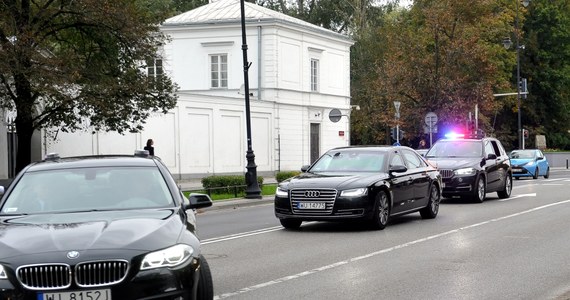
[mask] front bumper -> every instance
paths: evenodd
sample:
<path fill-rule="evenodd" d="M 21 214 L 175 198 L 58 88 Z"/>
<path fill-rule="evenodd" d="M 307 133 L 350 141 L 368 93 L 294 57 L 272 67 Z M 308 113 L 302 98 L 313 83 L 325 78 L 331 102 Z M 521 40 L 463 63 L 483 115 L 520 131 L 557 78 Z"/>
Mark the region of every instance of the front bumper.
<path fill-rule="evenodd" d="M 447 178 L 443 178 L 443 183 L 442 196 L 446 197 L 461 196 L 467 196 L 472 194 L 475 188 L 476 179 L 478 178 L 478 174 L 467 176 L 454 176 Z"/>
<path fill-rule="evenodd" d="M 374 206 L 368 195 L 348 198 L 338 197 L 335 199 L 331 210 L 309 209 L 299 209 L 298 204 L 297 207 L 293 207 L 293 202 L 287 197 L 280 197 L 276 196 L 274 201 L 276 217 L 280 219 L 295 219 L 305 221 L 338 221 L 354 219 L 370 218 L 373 213 Z M 316 202 L 308 200 L 304 202 Z"/>
<path fill-rule="evenodd" d="M 515 177 L 533 177 L 536 171 L 536 166 L 513 166 L 512 169 L 512 176 Z"/>
<path fill-rule="evenodd" d="M 199 259 L 191 259 L 187 265 L 178 269 L 160 268 L 142 271 L 132 272 L 121 282 L 113 285 L 88 288 L 81 288 L 74 284 L 70 287 L 66 289 L 40 290 L 30 290 L 23 287 L 16 279 L 13 272 L 8 280 L 0 280 L 0 299 L 19 300 L 33 300 L 42 299 L 38 294 L 43 293 L 74 292 L 109 289 L 110 291 L 110 299 L 115 300 L 147 299 L 151 300 L 191 299 L 195 299 L 199 276 L 199 269 L 200 263 Z"/>

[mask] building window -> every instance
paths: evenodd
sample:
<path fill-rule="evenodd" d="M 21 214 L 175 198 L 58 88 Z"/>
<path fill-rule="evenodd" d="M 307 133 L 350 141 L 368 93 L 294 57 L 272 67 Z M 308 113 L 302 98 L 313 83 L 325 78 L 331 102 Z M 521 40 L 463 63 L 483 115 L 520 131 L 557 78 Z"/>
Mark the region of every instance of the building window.
<path fill-rule="evenodd" d="M 227 58 L 227 54 L 216 54 L 214 55 L 210 55 L 211 84 L 211 88 L 227 88 L 228 84 L 228 74 L 227 70 L 228 63 Z"/>
<path fill-rule="evenodd" d="M 311 59 L 311 91 L 318 91 L 319 86 L 319 60 L 317 59 Z"/>
<path fill-rule="evenodd" d="M 158 78 L 162 76 L 163 74 L 163 64 L 162 59 L 157 58 L 157 59 L 147 61 L 147 66 L 148 76 Z"/>

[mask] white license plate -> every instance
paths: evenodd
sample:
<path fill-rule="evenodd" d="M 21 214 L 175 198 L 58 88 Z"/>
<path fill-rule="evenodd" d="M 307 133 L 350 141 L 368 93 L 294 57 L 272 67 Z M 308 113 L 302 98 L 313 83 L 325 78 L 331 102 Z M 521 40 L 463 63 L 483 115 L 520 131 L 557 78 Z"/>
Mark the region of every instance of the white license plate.
<path fill-rule="evenodd" d="M 40 293 L 38 299 L 47 300 L 111 300 L 111 293 L 110 289 L 102 289 L 98 290 L 89 290 L 66 292 L 50 292 Z"/>
<path fill-rule="evenodd" d="M 511 170 L 515 173 L 520 173 L 524 171 L 521 169 L 513 169 Z"/>
<path fill-rule="evenodd" d="M 300 209 L 325 209 L 325 203 L 323 202 L 299 202 L 298 207 Z"/>

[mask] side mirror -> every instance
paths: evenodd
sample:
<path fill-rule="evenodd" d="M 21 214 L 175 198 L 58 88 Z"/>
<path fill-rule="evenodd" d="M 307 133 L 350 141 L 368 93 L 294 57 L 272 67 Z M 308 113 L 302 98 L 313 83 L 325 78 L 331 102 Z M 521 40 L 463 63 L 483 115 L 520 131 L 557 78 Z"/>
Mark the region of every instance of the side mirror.
<path fill-rule="evenodd" d="M 394 165 L 396 166 L 391 166 L 389 170 L 390 173 L 402 173 L 407 171 L 408 170 L 406 166 L 402 165 Z"/>
<path fill-rule="evenodd" d="M 201 208 L 208 207 L 212 206 L 212 202 L 211 198 L 207 194 L 195 193 L 191 193 L 188 198 L 188 199 L 190 203 L 185 206 L 185 209 L 196 209 Z"/>
<path fill-rule="evenodd" d="M 488 154 L 487 158 L 488 160 L 497 159 L 497 155 L 493 153 L 489 153 L 491 154 Z"/>
<path fill-rule="evenodd" d="M 543 160 L 546 158 L 544 157 L 538 157 L 537 160 Z"/>
<path fill-rule="evenodd" d="M 303 172 L 307 172 L 307 171 L 310 167 L 310 165 L 304 165 L 301 167 L 301 171 Z"/>

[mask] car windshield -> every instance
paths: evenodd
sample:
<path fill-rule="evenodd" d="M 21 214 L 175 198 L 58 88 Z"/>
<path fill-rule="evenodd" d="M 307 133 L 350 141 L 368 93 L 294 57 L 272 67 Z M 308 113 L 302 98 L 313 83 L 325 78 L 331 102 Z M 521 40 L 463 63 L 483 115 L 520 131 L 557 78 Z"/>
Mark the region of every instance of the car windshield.
<path fill-rule="evenodd" d="M 510 158 L 515 159 L 531 159 L 535 157 L 535 151 L 533 150 L 513 150 L 509 155 Z"/>
<path fill-rule="evenodd" d="M 442 157 L 482 157 L 482 145 L 480 141 L 453 140 L 455 141 L 439 141 L 432 146 L 426 155 L 427 158 Z"/>
<path fill-rule="evenodd" d="M 331 151 L 322 156 L 312 167 L 309 171 L 314 173 L 329 172 L 385 172 L 385 161 L 386 153 L 381 151 L 335 150 L 336 151 Z"/>
<path fill-rule="evenodd" d="M 23 175 L 12 191 L 5 200 L 0 210 L 0 214 L 28 214 L 79 211 L 151 208 L 173 206 L 174 202 L 164 179 L 157 168 L 143 167 L 106 167 L 104 168 L 89 168 L 56 170 L 29 172 Z"/>

